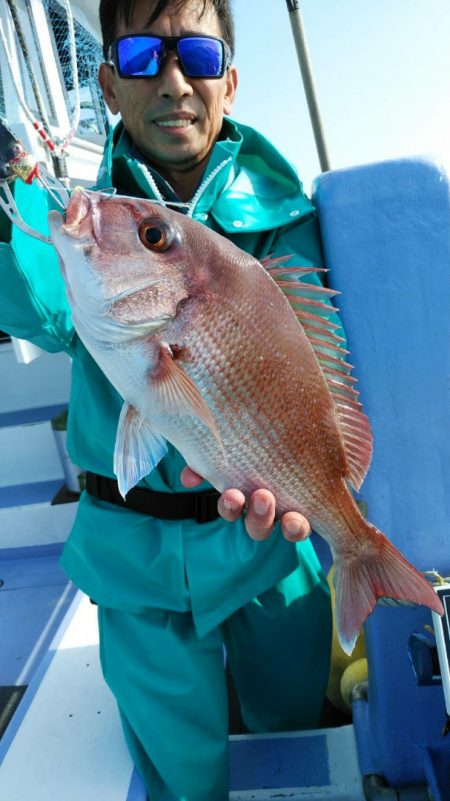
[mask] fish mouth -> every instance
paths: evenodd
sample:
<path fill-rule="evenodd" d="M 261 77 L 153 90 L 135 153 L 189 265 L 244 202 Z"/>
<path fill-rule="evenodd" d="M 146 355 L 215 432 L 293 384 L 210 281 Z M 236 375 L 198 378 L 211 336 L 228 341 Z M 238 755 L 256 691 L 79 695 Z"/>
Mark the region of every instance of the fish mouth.
<path fill-rule="evenodd" d="M 86 245 L 93 244 L 97 241 L 95 232 L 94 207 L 87 193 L 82 190 L 77 189 L 71 195 L 68 206 L 63 214 L 55 210 L 50 211 L 48 215 L 48 219 L 53 243 L 62 242 L 66 236 L 72 240 L 78 241 L 80 245 Z"/>
<path fill-rule="evenodd" d="M 61 231 L 72 240 L 77 240 L 81 243 L 90 244 L 98 243 L 98 235 L 100 232 L 100 218 L 98 204 L 94 202 L 95 198 L 87 192 L 82 189 L 76 189 L 71 195 L 69 203 L 65 211 L 65 218 L 62 223 L 61 227 Z"/>
<path fill-rule="evenodd" d="M 66 217 L 64 225 L 64 229 L 70 234 L 80 227 L 81 225 L 86 219 L 91 211 L 91 203 L 87 193 L 80 190 L 75 190 L 72 194 L 66 212 Z"/>

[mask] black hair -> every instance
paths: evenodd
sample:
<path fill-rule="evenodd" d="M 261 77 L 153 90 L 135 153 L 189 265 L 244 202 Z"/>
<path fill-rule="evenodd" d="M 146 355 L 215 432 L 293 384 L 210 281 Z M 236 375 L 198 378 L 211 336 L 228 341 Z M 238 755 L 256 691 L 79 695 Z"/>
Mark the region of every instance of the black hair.
<path fill-rule="evenodd" d="M 117 35 L 117 22 L 122 19 L 128 27 L 132 18 L 137 0 L 100 0 L 99 11 L 99 16 L 103 42 L 103 55 L 107 60 L 110 47 Z M 221 29 L 222 38 L 226 41 L 230 48 L 233 57 L 235 49 L 235 37 L 234 22 L 231 7 L 231 0 L 202 0 L 203 6 L 200 17 L 204 14 L 207 8 L 212 8 L 216 12 Z M 155 0 L 156 4 L 149 20 L 150 25 L 171 5 L 177 10 L 181 10 L 193 0 Z"/>

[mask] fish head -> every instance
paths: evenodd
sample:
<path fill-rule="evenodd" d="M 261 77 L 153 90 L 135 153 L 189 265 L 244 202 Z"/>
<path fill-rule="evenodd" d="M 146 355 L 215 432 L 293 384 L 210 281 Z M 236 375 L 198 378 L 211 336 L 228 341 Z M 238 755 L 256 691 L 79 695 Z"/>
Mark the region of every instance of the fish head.
<path fill-rule="evenodd" d="M 186 246 L 182 215 L 145 200 L 82 190 L 74 190 L 64 218 L 58 211 L 49 212 L 50 237 L 58 253 L 74 317 L 103 339 L 114 334 L 116 338 L 131 338 L 152 330 L 159 330 L 175 318 L 180 303 L 189 297 L 192 270 L 191 266 L 195 261 L 192 249 Z"/>

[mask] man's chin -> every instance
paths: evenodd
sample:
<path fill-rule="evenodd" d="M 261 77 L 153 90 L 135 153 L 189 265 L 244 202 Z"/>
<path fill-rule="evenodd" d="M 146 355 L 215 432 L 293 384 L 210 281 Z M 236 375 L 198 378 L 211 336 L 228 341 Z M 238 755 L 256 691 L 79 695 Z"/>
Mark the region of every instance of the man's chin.
<path fill-rule="evenodd" d="M 192 169 L 205 162 L 208 156 L 201 149 L 186 145 L 183 147 L 178 143 L 177 147 L 153 148 L 140 149 L 143 154 L 152 165 L 163 173 L 168 170 L 186 171 Z"/>
<path fill-rule="evenodd" d="M 169 126 L 159 125 L 156 123 L 151 123 L 151 135 L 157 142 L 172 143 L 178 146 L 183 145 L 183 142 L 194 142 L 199 136 L 199 129 L 197 123 L 194 122 L 184 126 Z"/>

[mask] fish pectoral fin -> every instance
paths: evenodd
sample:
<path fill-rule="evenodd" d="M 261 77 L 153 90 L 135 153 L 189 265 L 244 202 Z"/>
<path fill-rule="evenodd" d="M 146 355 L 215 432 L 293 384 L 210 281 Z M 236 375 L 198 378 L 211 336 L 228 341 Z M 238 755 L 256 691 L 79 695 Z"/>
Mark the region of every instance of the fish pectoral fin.
<path fill-rule="evenodd" d="M 148 424 L 141 419 L 135 408 L 128 403 L 124 403 L 120 415 L 117 429 L 114 456 L 114 471 L 117 477 L 120 494 L 125 498 L 127 492 L 156 467 L 159 462 L 167 453 L 167 447 L 166 440 L 160 435 L 152 430 Z"/>
<path fill-rule="evenodd" d="M 170 347 L 161 345 L 160 360 L 157 370 L 152 372 L 149 376 L 153 392 L 157 394 L 159 402 L 163 409 L 184 411 L 202 421 L 215 437 L 223 450 L 223 446 L 219 432 L 213 416 L 196 385 L 174 358 Z"/>

